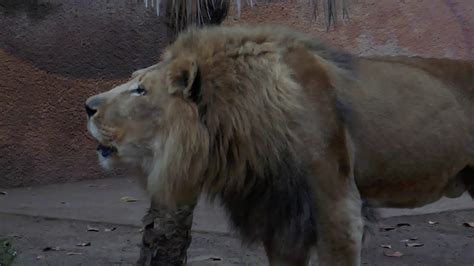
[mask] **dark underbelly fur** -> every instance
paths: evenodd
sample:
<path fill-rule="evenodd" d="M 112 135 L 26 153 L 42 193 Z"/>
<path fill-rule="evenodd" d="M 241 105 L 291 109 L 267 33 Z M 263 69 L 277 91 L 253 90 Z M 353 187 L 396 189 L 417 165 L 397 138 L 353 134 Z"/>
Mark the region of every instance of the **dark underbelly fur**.
<path fill-rule="evenodd" d="M 247 171 L 244 190 L 226 189 L 220 193 L 220 198 L 234 228 L 239 233 L 246 244 L 261 242 L 271 243 L 272 249 L 282 255 L 301 257 L 305 251 L 316 243 L 316 233 L 315 212 L 312 195 L 306 173 L 290 162 L 282 160 L 279 165 L 279 171 L 275 171 L 278 175 L 267 173 L 263 176 L 257 176 L 251 171 Z"/>
<path fill-rule="evenodd" d="M 317 241 L 316 224 L 316 211 L 314 207 L 314 197 L 308 182 L 308 175 L 304 172 L 287 162 L 281 162 L 278 175 L 254 176 L 249 170 L 246 177 L 244 190 L 226 189 L 220 193 L 220 198 L 234 228 L 241 236 L 244 244 L 260 243 L 264 242 L 271 243 L 273 250 L 283 256 L 300 258 L 306 255 L 311 246 L 315 246 Z M 364 202 L 362 209 L 362 214 L 366 221 L 375 222 L 377 216 L 373 208 Z"/>

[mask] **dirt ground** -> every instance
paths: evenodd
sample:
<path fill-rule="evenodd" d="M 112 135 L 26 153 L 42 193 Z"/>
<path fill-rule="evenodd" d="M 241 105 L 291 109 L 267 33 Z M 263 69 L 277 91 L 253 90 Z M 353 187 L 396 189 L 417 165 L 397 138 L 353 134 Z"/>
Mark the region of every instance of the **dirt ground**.
<path fill-rule="evenodd" d="M 9 239 L 17 254 L 14 265 L 133 265 L 138 256 L 141 233 L 138 227 L 86 222 L 71 220 L 58 220 L 6 214 L 0 214 L 0 235 Z M 373 234 L 369 235 L 364 245 L 362 260 L 364 265 L 474 265 L 474 229 L 462 224 L 474 221 L 474 210 L 466 210 L 416 216 L 395 217 L 382 220 L 373 229 Z M 266 265 L 266 260 L 261 246 L 242 248 L 239 241 L 231 235 L 194 232 L 192 244 L 188 252 L 188 265 Z M 397 251 L 401 253 L 400 257 L 389 257 L 389 253 L 396 254 Z M 87 231 L 88 227 L 98 228 L 99 232 Z M 103 230 L 116 228 L 109 232 Z M 88 244 L 83 247 L 77 245 Z"/>

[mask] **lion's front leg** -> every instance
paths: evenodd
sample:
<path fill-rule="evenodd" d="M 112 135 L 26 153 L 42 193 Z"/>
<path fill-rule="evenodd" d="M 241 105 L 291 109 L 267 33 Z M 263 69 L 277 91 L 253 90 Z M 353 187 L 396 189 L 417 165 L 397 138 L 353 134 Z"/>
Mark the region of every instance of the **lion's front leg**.
<path fill-rule="evenodd" d="M 318 234 L 317 251 L 319 265 L 342 266 L 351 266 L 360 265 L 360 259 L 363 231 L 363 221 L 361 213 L 361 202 L 359 198 L 355 196 L 355 192 L 350 192 L 347 196 L 335 200 L 321 201 L 321 203 L 327 205 L 324 207 L 319 205 L 317 217 L 317 229 Z"/>
<path fill-rule="evenodd" d="M 360 265 L 363 233 L 362 201 L 353 176 L 353 167 L 349 153 L 343 149 L 339 149 L 337 153 L 327 156 L 324 161 L 319 161 L 314 164 L 313 173 L 314 178 L 311 183 L 315 198 L 317 231 L 318 235 L 317 245 L 318 265 L 339 266 L 351 266 Z"/>
<path fill-rule="evenodd" d="M 264 241 L 263 243 L 268 260 L 270 266 L 307 266 L 309 261 L 309 246 L 307 250 L 299 250 L 299 256 L 290 256 L 286 254 L 282 254 L 275 249 L 273 241 Z"/>

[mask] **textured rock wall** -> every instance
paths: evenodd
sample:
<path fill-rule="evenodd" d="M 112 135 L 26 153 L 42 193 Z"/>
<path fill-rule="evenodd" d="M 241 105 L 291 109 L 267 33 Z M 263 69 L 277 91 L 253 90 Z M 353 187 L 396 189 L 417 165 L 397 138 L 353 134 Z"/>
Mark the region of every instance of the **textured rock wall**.
<path fill-rule="evenodd" d="M 153 10 L 144 11 L 142 1 L 120 0 L 61 0 L 0 0 L 0 187 L 68 181 L 108 176 L 98 166 L 94 151 L 95 145 L 86 133 L 83 103 L 88 96 L 110 88 L 123 80 L 135 69 L 152 64 L 158 57 L 160 50 L 166 43 L 166 29 Z M 321 15 L 315 21 L 306 0 L 298 1 L 293 0 L 270 4 L 261 4 L 252 9 L 245 8 L 240 19 L 231 15 L 225 23 L 277 23 L 289 25 L 319 37 L 334 45 L 360 55 L 387 54 L 401 54 L 474 59 L 474 5 L 472 0 L 350 0 L 350 21 L 344 22 L 339 19 L 337 27 L 326 34 Z"/>
<path fill-rule="evenodd" d="M 100 169 L 94 149 L 96 145 L 86 133 L 86 118 L 83 105 L 88 96 L 109 89 L 123 81 L 133 70 L 152 64 L 156 61 L 163 46 L 167 44 L 165 27 L 152 10 L 145 11 L 142 2 L 123 0 L 112 1 L 98 0 L 50 0 L 46 1 L 18 0 L 0 0 L 0 7 L 0 155 L 0 187 L 21 186 L 111 176 Z"/>
<path fill-rule="evenodd" d="M 466 58 L 474 59 L 474 2 L 469 0 L 350 0 L 350 20 L 342 20 L 342 12 L 339 12 L 339 18 L 335 27 L 327 34 L 323 22 L 322 6 L 315 19 L 312 10 L 304 0 L 267 4 L 261 4 L 254 9 L 246 8 L 242 13 L 240 20 L 251 23 L 276 23 L 289 25 L 314 35 L 330 43 L 360 55 L 373 55 L 377 54 L 390 55 L 398 54 L 437 57 Z M 234 16 L 227 21 L 232 23 L 238 19 Z"/>

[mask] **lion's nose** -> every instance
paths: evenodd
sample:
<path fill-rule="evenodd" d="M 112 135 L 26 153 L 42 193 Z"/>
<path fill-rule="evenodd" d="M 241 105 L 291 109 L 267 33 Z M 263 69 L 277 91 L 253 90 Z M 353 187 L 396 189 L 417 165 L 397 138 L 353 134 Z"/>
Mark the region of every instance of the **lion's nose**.
<path fill-rule="evenodd" d="M 92 108 L 86 103 L 85 106 L 86 112 L 89 118 L 93 116 L 93 115 L 98 111 Z"/>
<path fill-rule="evenodd" d="M 97 97 L 92 97 L 88 99 L 85 104 L 85 109 L 87 114 L 89 118 L 93 116 L 97 111 L 100 101 Z"/>

